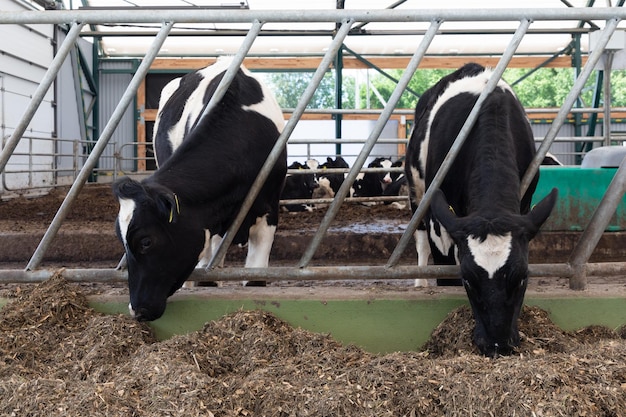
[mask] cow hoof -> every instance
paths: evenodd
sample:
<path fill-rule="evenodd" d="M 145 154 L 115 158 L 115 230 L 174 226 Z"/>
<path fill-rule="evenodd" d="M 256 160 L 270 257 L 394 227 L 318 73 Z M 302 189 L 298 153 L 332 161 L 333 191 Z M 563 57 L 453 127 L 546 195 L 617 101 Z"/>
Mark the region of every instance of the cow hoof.
<path fill-rule="evenodd" d="M 427 279 L 415 279 L 415 287 L 428 287 L 429 285 L 429 283 Z"/>
<path fill-rule="evenodd" d="M 247 287 L 264 287 L 267 285 L 266 281 L 245 281 L 243 285 Z"/>

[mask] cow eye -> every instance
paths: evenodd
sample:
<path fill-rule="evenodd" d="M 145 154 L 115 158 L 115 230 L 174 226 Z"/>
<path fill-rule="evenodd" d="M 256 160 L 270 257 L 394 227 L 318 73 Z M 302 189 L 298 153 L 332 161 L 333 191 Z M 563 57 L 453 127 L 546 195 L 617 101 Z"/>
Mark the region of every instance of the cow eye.
<path fill-rule="evenodd" d="M 140 249 L 141 253 L 145 254 L 150 248 L 152 245 L 152 239 L 149 237 L 145 237 L 141 239 L 140 243 L 141 247 Z"/>

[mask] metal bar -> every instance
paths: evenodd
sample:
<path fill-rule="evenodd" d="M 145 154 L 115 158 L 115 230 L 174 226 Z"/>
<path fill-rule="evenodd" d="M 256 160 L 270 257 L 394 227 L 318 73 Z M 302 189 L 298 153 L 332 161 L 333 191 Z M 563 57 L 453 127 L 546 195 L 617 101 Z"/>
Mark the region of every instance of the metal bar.
<path fill-rule="evenodd" d="M 222 281 L 265 280 L 272 281 L 297 280 L 384 280 L 427 278 L 453 278 L 458 277 L 459 267 L 455 265 L 400 266 L 390 269 L 383 266 L 355 265 L 349 266 L 314 267 L 301 268 L 295 267 L 243 268 L 218 268 L 211 270 L 197 269 L 191 274 L 189 281 Z M 112 269 L 104 269 L 91 268 L 87 269 L 62 269 L 63 277 L 69 281 L 78 282 L 97 282 L 110 283 L 127 281 L 127 271 Z M 32 271 L 6 269 L 0 271 L 0 283 L 20 282 L 25 283 L 40 282 L 49 278 L 58 271 L 51 269 L 43 269 Z M 529 277 L 545 277 L 566 278 L 572 275 L 572 269 L 566 264 L 542 264 L 529 266 Z M 618 263 L 603 263 L 590 266 L 590 270 L 595 274 L 604 276 L 624 274 Z"/>
<path fill-rule="evenodd" d="M 145 7 L 128 10 L 63 10 L 0 12 L 0 24 L 51 24 L 77 21 L 89 24 L 124 23 L 151 23 L 171 20 L 180 23 L 249 23 L 255 20 L 266 22 L 340 22 L 350 19 L 362 22 L 428 22 L 441 19 L 449 22 L 474 20 L 487 21 L 518 21 L 522 18 L 535 21 L 540 20 L 568 21 L 575 20 L 606 20 L 614 18 L 626 19 L 626 9 L 620 7 L 592 8 L 581 7 L 575 8 L 514 8 L 492 9 L 470 8 L 448 9 L 408 9 L 394 10 L 390 9 L 316 10 L 199 10 L 195 8 L 175 10 L 156 10 Z"/>
<path fill-rule="evenodd" d="M 46 251 L 60 228 L 62 223 L 91 173 L 127 108 L 134 98 L 138 87 L 144 78 L 173 25 L 173 22 L 166 22 L 150 47 L 123 95 L 99 138 L 61 205 L 28 264 L 26 270 L 35 270 L 41 262 Z"/>
<path fill-rule="evenodd" d="M 308 265 L 322 240 L 331 223 L 337 214 L 344 199 L 348 194 L 349 190 L 370 153 L 401 96 L 406 86 L 412 77 L 442 22 L 441 20 L 434 20 L 431 24 L 427 33 L 416 50 L 383 111 L 379 117 L 376 124 L 347 176 L 344 180 L 333 201 L 321 222 L 319 227 L 310 244 L 306 249 L 299 263 L 300 268 Z"/>
<path fill-rule="evenodd" d="M 408 202 L 408 196 L 380 196 L 376 197 L 349 197 L 345 198 L 344 202 L 350 203 L 373 202 L 385 202 L 404 201 Z M 333 199 L 331 198 L 309 198 L 307 199 L 292 199 L 280 200 L 280 205 L 299 204 L 328 204 L 332 203 Z"/>
<path fill-rule="evenodd" d="M 597 47 L 590 55 L 583 69 L 566 98 L 544 139 L 538 149 L 534 159 L 527 169 L 521 183 L 520 192 L 522 196 L 525 194 L 550 147 L 553 141 L 578 97 L 591 73 L 600 59 L 605 48 L 611 36 L 615 30 L 620 20 L 613 18 L 608 21 L 598 41 Z"/>
<path fill-rule="evenodd" d="M 247 54 L 259 33 L 263 25 L 264 24 L 255 19 L 250 30 L 244 39 L 238 51 L 234 56 L 228 68 L 209 101 L 204 107 L 202 111 L 195 121 L 190 131 L 193 131 L 203 118 L 207 116 L 214 109 L 217 104 L 224 96 L 243 62 Z"/>
<path fill-rule="evenodd" d="M 49 88 L 54 81 L 68 54 L 72 50 L 77 39 L 84 24 L 74 22 L 66 37 L 40 83 L 33 94 L 29 104 L 11 136 L 6 142 L 0 154 L 0 172 L 4 171 L 7 163 L 19 142 L 45 96 Z"/>
<path fill-rule="evenodd" d="M 614 51 L 605 51 L 604 56 L 604 81 L 603 79 L 604 87 L 604 98 L 603 127 L 603 132 L 605 139 L 605 146 L 611 146 L 611 110 L 610 106 L 611 102 L 611 75 Z"/>
<path fill-rule="evenodd" d="M 426 278 L 451 278 L 458 277 L 459 267 L 447 265 L 411 266 L 398 266 L 391 269 L 382 266 L 355 265 L 351 266 L 317 267 L 298 268 L 294 267 L 246 268 L 219 268 L 208 271 L 201 269 L 197 269 L 190 275 L 190 280 L 201 281 L 220 281 L 263 280 L 272 281 L 297 280 L 388 280 Z M 72 282 L 99 282 L 106 283 L 127 282 L 127 271 L 112 269 L 90 269 L 63 269 L 62 274 L 65 279 Z M 0 273 L 0 284 L 17 282 L 22 283 L 32 283 L 45 281 L 58 272 L 52 269 L 44 269 L 33 271 L 28 271 L 17 269 L 2 269 Z M 530 264 L 529 269 L 529 278 L 570 278 L 574 272 L 571 266 L 564 264 Z M 619 262 L 603 262 L 586 264 L 588 276 L 601 277 L 620 276 L 624 274 L 623 263 Z"/>
<path fill-rule="evenodd" d="M 590 258 L 592 253 L 620 203 L 626 190 L 626 157 L 621 163 L 606 191 L 598 207 L 595 211 L 589 223 L 580 237 L 576 246 L 570 255 L 568 262 L 576 272 L 570 279 L 570 288 L 580 290 L 585 289 L 586 285 L 586 275 L 584 266 Z M 625 269 L 622 265 L 622 273 Z"/>
<path fill-rule="evenodd" d="M 424 216 L 430 204 L 434 190 L 438 189 L 459 152 L 464 142 L 472 128 L 478 116 L 482 104 L 490 93 L 494 90 L 509 62 L 512 58 L 515 52 L 531 23 L 529 19 L 523 19 L 520 24 L 498 63 L 484 89 L 481 93 L 476 102 L 438 171 L 419 204 L 419 205 L 407 227 L 390 257 L 387 263 L 388 268 L 394 267 L 399 261 L 418 225 Z"/>
<path fill-rule="evenodd" d="M 256 199 L 271 170 L 285 148 L 288 139 L 302 115 L 306 106 L 309 102 L 327 70 L 333 61 L 334 57 L 341 46 L 350 29 L 354 21 L 350 19 L 344 22 L 330 45 L 312 78 L 309 85 L 303 94 L 292 116 L 289 120 L 286 125 L 260 171 L 251 188 L 236 217 L 223 238 L 216 252 L 207 266 L 207 270 L 213 269 L 220 259 L 224 257 L 228 248 L 232 242 L 236 233 L 250 209 L 254 200 Z"/>

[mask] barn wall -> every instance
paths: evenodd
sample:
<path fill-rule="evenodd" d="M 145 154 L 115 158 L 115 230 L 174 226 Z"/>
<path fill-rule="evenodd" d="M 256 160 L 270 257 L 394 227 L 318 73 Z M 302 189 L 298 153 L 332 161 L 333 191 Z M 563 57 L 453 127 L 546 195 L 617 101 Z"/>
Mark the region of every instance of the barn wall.
<path fill-rule="evenodd" d="M 136 148 L 133 143 L 136 141 L 135 106 L 131 104 L 122 118 L 99 162 L 99 169 L 113 171 L 117 170 L 123 173 L 134 172 L 136 168 Z M 133 72 L 136 67 L 134 61 L 122 61 L 109 60 L 100 62 L 99 73 L 100 84 L 99 97 L 99 109 L 100 131 L 104 129 L 130 82 L 132 78 Z M 119 153 L 120 159 L 114 158 L 115 153 Z"/>
<path fill-rule="evenodd" d="M 31 96 L 39 84 L 53 58 L 52 42 L 54 35 L 53 25 L 0 25 L 0 52 L 2 56 L 0 60 L 0 132 L 3 142 L 13 133 L 30 101 Z M 1 176 L 0 193 L 4 194 L 9 190 L 16 190 L 52 185 L 54 178 L 52 170 L 54 163 L 52 152 L 54 148 L 53 137 L 55 129 L 54 110 L 53 106 L 54 92 L 50 89 L 26 130 L 23 137 Z M 8 0 L 0 0 L 0 11 L 22 11 L 32 9 L 27 3 Z M 28 172 L 32 170 L 39 172 Z"/>

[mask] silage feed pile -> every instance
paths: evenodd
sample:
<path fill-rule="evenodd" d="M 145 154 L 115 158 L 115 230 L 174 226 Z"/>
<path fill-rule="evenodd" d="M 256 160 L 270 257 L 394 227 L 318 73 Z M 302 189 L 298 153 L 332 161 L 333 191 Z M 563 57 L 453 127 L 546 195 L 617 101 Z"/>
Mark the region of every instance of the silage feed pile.
<path fill-rule="evenodd" d="M 422 352 L 373 355 L 353 346 L 343 346 L 329 336 L 297 329 L 264 311 L 241 311 L 206 324 L 203 330 L 157 342 L 148 326 L 121 315 L 107 316 L 92 311 L 78 289 L 59 275 L 20 294 L 0 311 L 0 416 L 391 416 L 574 416 L 626 416 L 626 345 L 623 332 L 594 327 L 574 333 L 564 333 L 550 322 L 546 313 L 536 308 L 525 308 L 520 329 L 524 336 L 521 348 L 515 355 L 490 359 L 477 355 L 471 344 L 472 315 L 466 307 L 454 311 L 435 331 Z"/>

